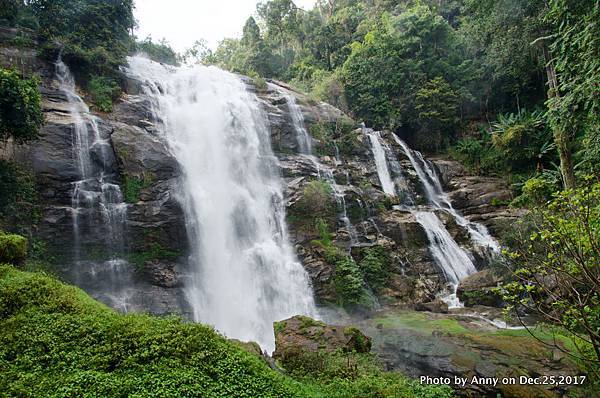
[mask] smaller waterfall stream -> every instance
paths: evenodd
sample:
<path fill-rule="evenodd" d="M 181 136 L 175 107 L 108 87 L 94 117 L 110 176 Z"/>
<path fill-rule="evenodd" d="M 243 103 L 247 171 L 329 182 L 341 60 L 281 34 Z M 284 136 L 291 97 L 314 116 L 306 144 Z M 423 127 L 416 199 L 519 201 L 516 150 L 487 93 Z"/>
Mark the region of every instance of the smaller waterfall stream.
<path fill-rule="evenodd" d="M 312 154 L 312 139 L 307 130 L 304 116 L 300 107 L 295 97 L 289 93 L 272 84 L 271 88 L 280 93 L 286 100 L 294 129 L 296 133 L 296 139 L 298 144 L 299 153 L 307 157 L 314 165 L 320 178 L 326 181 L 330 186 L 334 193 L 335 199 L 340 210 L 338 217 L 343 223 L 350 238 L 350 247 L 358 244 L 358 234 L 354 226 L 347 215 L 347 205 L 343 188 L 338 185 L 335 179 L 332 169 L 322 164 L 317 157 Z M 341 160 L 337 146 L 335 159 L 336 165 L 341 164 Z"/>
<path fill-rule="evenodd" d="M 366 133 L 370 140 L 377 170 L 380 181 L 384 192 L 389 195 L 394 196 L 396 195 L 395 185 L 391 178 L 389 169 L 388 167 L 384 149 L 381 143 L 381 137 L 379 133 L 368 129 L 367 128 Z"/>
<path fill-rule="evenodd" d="M 72 139 L 73 157 L 80 180 L 73 182 L 72 197 L 72 211 L 73 249 L 74 262 L 78 264 L 75 277 L 80 285 L 97 297 L 122 310 L 127 310 L 127 283 L 122 276 L 127 272 L 128 263 L 118 257 L 124 254 L 125 244 L 124 228 L 126 219 L 127 207 L 117 180 L 114 158 L 108 135 L 100 132 L 99 119 L 91 113 L 88 107 L 76 91 L 74 79 L 67 65 L 59 58 L 56 63 L 56 74 L 60 91 L 66 96 L 69 106 L 69 112 L 74 122 Z M 99 252 L 105 260 L 101 262 L 89 260 L 89 252 L 91 248 Z M 82 277 L 83 273 L 87 273 L 87 277 Z"/>
<path fill-rule="evenodd" d="M 396 134 L 392 133 L 394 140 L 400 145 L 410 162 L 422 183 L 425 189 L 427 197 L 431 204 L 437 208 L 444 210 L 451 214 L 458 224 L 466 229 L 469 233 L 474 244 L 487 248 L 494 253 L 500 253 L 500 247 L 497 241 L 492 237 L 484 226 L 478 223 L 471 222 L 454 209 L 447 195 L 443 190 L 438 176 L 432 166 L 425 160 L 420 152 L 412 150 L 404 141 L 399 138 Z"/>
<path fill-rule="evenodd" d="M 460 281 L 476 271 L 475 267 L 467 251 L 460 247 L 452 237 L 435 212 L 416 209 L 413 205 L 405 208 L 415 215 L 415 219 L 424 229 L 429 241 L 431 253 L 436 263 L 442 270 L 447 280 L 452 285 L 452 293 L 442 299 L 452 307 L 458 307 L 460 303 L 456 296 L 456 289 Z M 447 196 L 444 192 L 434 170 L 425 160 L 419 152 L 413 151 L 393 133 L 394 140 L 400 145 L 410 161 L 425 189 L 428 198 L 433 208 L 445 211 L 454 217 L 458 224 L 468 230 L 475 244 L 488 248 L 493 251 L 499 250 L 499 246 L 483 226 L 468 221 L 453 208 Z M 364 129 L 365 133 L 370 140 L 380 182 L 385 193 L 392 196 L 396 195 L 395 187 L 389 169 L 385 151 L 380 134 L 369 129 Z"/>

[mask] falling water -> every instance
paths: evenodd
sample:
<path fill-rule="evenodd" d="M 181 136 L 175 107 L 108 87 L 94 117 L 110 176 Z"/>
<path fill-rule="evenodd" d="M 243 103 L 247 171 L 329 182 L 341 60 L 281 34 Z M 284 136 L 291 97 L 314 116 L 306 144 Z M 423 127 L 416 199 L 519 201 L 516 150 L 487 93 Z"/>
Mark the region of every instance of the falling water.
<path fill-rule="evenodd" d="M 300 154 L 308 158 L 314 165 L 320 178 L 324 179 L 331 187 L 334 192 L 335 199 L 340 210 L 339 218 L 343 223 L 350 238 L 350 246 L 355 246 L 358 242 L 358 234 L 354 226 L 347 215 L 347 206 L 343 189 L 336 183 L 332 169 L 322 164 L 317 157 L 312 154 L 312 139 L 307 131 L 304 117 L 301 109 L 294 96 L 272 84 L 272 88 L 280 93 L 285 98 L 295 132 Z M 336 165 L 341 164 L 338 147 L 336 145 Z"/>
<path fill-rule="evenodd" d="M 117 257 L 124 252 L 124 226 L 126 218 L 127 206 L 123 201 L 123 196 L 111 166 L 114 166 L 114 158 L 108 136 L 103 137 L 100 131 L 98 118 L 89 112 L 89 108 L 77 93 L 73 77 L 68 67 L 59 58 L 56 64 L 56 74 L 60 91 L 66 96 L 69 106 L 69 113 L 74 122 L 72 139 L 73 155 L 79 179 L 73 183 L 72 204 L 73 249 L 77 282 L 97 297 L 116 307 L 126 310 L 127 304 L 123 297 L 123 290 L 127 288 L 122 282 L 121 273 L 125 271 L 128 265 Z M 108 260 L 101 262 L 87 260 L 83 254 L 88 254 L 91 243 L 95 249 L 101 250 L 102 254 Z M 87 253 L 81 253 L 84 246 Z M 98 212 L 102 217 L 97 217 Z"/>
<path fill-rule="evenodd" d="M 265 116 L 255 95 L 246 90 L 245 84 L 236 76 L 214 67 L 170 68 L 139 57 L 132 57 L 130 61 L 130 72 L 143 80 L 146 93 L 156 104 L 156 119 L 162 121 L 163 132 L 184 171 L 183 200 L 191 237 L 193 276 L 187 288 L 187 295 L 193 309 L 195 320 L 211 324 L 230 337 L 258 342 L 270 352 L 274 349 L 273 322 L 296 314 L 317 315 L 307 275 L 298 261 L 288 240 L 283 193 L 276 160 L 271 151 L 270 138 Z"/>
<path fill-rule="evenodd" d="M 425 189 L 427 197 L 431 204 L 437 208 L 442 209 L 450 213 L 460 226 L 464 227 L 469 233 L 474 244 L 487 248 L 494 253 L 500 253 L 500 247 L 498 243 L 489 233 L 486 227 L 478 223 L 471 222 L 454 209 L 447 195 L 443 190 L 439 179 L 433 167 L 425 160 L 420 152 L 411 149 L 394 133 L 393 138 L 402 148 L 422 183 Z"/>
<path fill-rule="evenodd" d="M 452 293 L 442 298 L 451 307 L 458 307 L 460 303 L 456 296 L 456 289 L 460 281 L 476 271 L 475 267 L 467 252 L 457 244 L 439 218 L 434 212 L 417 210 L 413 207 L 408 209 L 415 215 L 415 219 L 424 229 L 429 241 L 429 248 L 435 261 L 442 270 L 447 280 L 452 285 Z M 394 185 L 390 175 L 388 164 L 379 134 L 369 129 L 364 129 L 370 140 L 379 178 L 385 193 L 392 196 L 396 195 Z M 427 193 L 435 199 L 439 197 L 445 197 L 440 186 L 430 184 L 424 171 L 413 164 L 418 175 L 423 182 Z M 442 208 L 437 203 L 432 200 L 433 207 Z M 435 195 L 433 194 L 435 188 L 439 188 Z M 404 143 L 405 151 L 409 150 Z M 395 139 L 399 140 L 395 135 Z"/>
<path fill-rule="evenodd" d="M 456 242 L 451 236 L 441 221 L 433 212 L 421 211 L 417 211 L 415 214 L 417 221 L 423 226 L 430 243 L 430 249 L 435 260 L 441 267 L 448 281 L 456 286 L 460 281 L 476 271 L 476 269 L 468 255 Z"/>
<path fill-rule="evenodd" d="M 371 143 L 373 154 L 379 178 L 384 192 L 388 195 L 395 196 L 396 194 L 394 183 L 391 178 L 385 155 L 385 152 L 381 143 L 381 138 L 378 132 L 375 132 L 371 130 L 366 130 Z"/>

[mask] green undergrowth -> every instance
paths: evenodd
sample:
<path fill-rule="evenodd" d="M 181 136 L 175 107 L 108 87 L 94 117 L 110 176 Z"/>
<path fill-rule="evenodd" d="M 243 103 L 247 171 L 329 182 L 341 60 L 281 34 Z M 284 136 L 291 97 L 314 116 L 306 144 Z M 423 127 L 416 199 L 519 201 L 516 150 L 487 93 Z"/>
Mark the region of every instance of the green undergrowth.
<path fill-rule="evenodd" d="M 141 314 L 121 315 L 93 299 L 76 287 L 65 284 L 43 273 L 24 272 L 5 264 L 0 266 L 0 389 L 2 396 L 21 397 L 277 397 L 450 397 L 450 390 L 433 386 L 423 386 L 397 373 L 384 372 L 376 366 L 354 365 L 354 359 L 344 363 L 340 357 L 324 358 L 324 371 L 313 375 L 303 374 L 295 379 L 272 370 L 257 356 L 247 352 L 237 344 L 226 339 L 207 326 L 186 322 L 174 316 L 160 318 Z M 348 373 L 348 366 L 355 371 Z"/>

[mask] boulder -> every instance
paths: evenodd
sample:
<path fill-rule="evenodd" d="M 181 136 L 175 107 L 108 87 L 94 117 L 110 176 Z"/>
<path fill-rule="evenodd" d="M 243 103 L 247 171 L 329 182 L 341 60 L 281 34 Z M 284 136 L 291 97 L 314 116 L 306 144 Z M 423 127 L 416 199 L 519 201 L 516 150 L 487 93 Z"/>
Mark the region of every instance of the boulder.
<path fill-rule="evenodd" d="M 502 298 L 495 290 L 504 280 L 500 272 L 493 268 L 486 268 L 469 276 L 460 282 L 457 291 L 457 297 L 463 302 L 465 306 L 470 307 L 476 305 L 481 305 L 493 307 L 500 307 L 504 305 Z"/>
<path fill-rule="evenodd" d="M 371 339 L 354 326 L 342 326 L 328 325 L 323 322 L 304 316 L 298 315 L 288 319 L 274 323 L 275 339 L 276 348 L 273 354 L 273 357 L 284 361 L 293 356 L 301 355 L 306 353 L 329 352 L 341 351 L 346 352 L 368 353 L 371 349 Z"/>
<path fill-rule="evenodd" d="M 422 303 L 418 303 L 414 306 L 416 311 L 425 311 L 437 313 L 448 313 L 448 304 L 441 300 L 437 299 L 429 302 Z"/>

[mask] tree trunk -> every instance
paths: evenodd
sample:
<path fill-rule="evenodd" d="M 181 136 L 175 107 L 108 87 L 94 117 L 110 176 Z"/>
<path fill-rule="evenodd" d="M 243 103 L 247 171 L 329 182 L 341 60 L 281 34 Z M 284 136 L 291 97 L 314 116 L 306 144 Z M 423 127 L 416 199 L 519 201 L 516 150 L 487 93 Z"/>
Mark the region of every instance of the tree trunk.
<path fill-rule="evenodd" d="M 567 131 L 565 131 L 564 126 L 553 126 L 553 133 L 554 139 L 560 159 L 560 165 L 563 182 L 565 189 L 571 189 L 576 187 L 576 181 L 574 173 L 574 169 L 571 151 L 571 134 Z M 558 81 L 553 60 L 547 45 L 543 39 L 539 42 L 542 49 L 544 57 L 549 89 L 547 98 L 552 99 L 560 100 L 560 94 L 558 88 Z"/>

